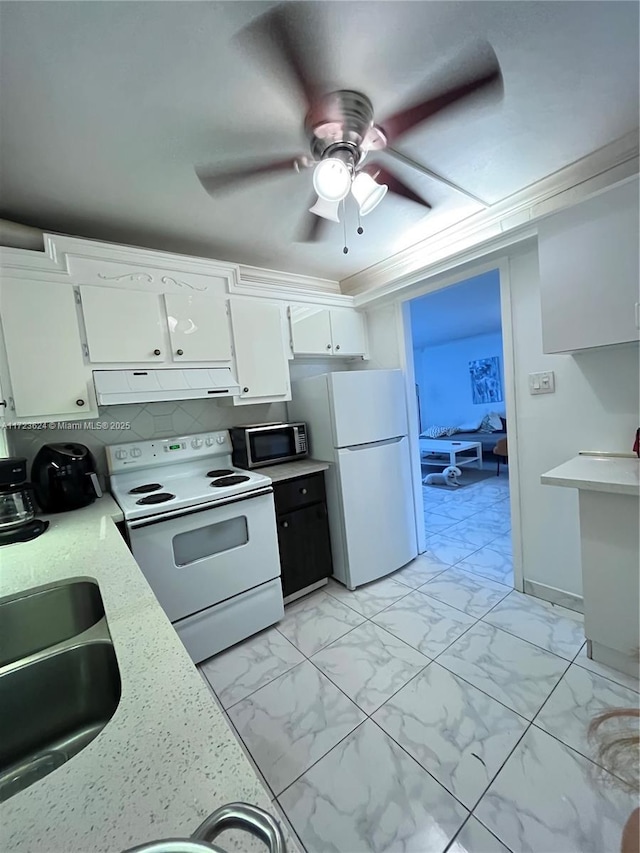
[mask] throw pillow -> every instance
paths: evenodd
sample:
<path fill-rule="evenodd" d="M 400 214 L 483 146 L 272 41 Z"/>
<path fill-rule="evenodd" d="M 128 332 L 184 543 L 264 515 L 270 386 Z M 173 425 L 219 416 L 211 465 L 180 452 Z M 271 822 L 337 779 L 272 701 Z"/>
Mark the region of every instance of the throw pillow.
<path fill-rule="evenodd" d="M 487 416 L 492 427 L 494 431 L 498 431 L 502 430 L 502 420 L 500 414 L 496 412 L 489 412 Z"/>
<path fill-rule="evenodd" d="M 421 434 L 425 437 L 435 439 L 440 438 L 446 436 L 450 434 L 447 427 L 433 425 L 429 427 Z"/>
<path fill-rule="evenodd" d="M 491 433 L 496 431 L 492 424 L 491 417 L 488 413 L 483 419 L 479 428 L 479 432 L 486 433 Z"/>
<path fill-rule="evenodd" d="M 480 427 L 482 422 L 482 418 L 477 418 L 463 423 L 458 426 L 457 431 L 462 432 L 472 432 L 477 431 Z"/>

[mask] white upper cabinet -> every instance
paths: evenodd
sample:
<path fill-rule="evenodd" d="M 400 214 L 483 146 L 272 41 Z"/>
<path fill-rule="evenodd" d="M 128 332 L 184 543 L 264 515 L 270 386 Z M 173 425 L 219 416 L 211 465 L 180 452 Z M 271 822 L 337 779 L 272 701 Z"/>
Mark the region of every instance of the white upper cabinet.
<path fill-rule="evenodd" d="M 333 354 L 347 356 L 362 356 L 366 354 L 366 339 L 364 319 L 360 313 L 352 309 L 329 309 L 331 326 Z"/>
<path fill-rule="evenodd" d="M 315 355 L 332 355 L 332 345 L 330 315 L 327 308 L 310 305 L 290 305 L 290 312 L 291 334 L 294 354 Z"/>
<path fill-rule="evenodd" d="M 352 308 L 329 308 L 306 304 L 290 306 L 291 337 L 294 355 L 313 355 L 366 356 L 366 336 L 363 316 Z"/>
<path fill-rule="evenodd" d="M 233 399 L 234 405 L 270 399 L 286 400 L 291 398 L 289 370 L 285 337 L 284 308 L 283 304 L 254 299 L 231 298 L 230 303 L 231 321 L 236 371 L 241 390 L 241 397 Z"/>
<path fill-rule="evenodd" d="M 84 417 L 97 414 L 91 382 L 91 369 L 84 364 L 74 291 L 67 283 L 42 282 L 4 279 L 0 288 L 0 307 L 15 417 L 20 418 L 63 416 Z"/>
<path fill-rule="evenodd" d="M 165 293 L 164 298 L 171 345 L 171 357 L 174 362 L 194 362 L 231 361 L 231 345 L 228 318 L 224 299 L 198 293 Z"/>
<path fill-rule="evenodd" d="M 166 322 L 162 314 L 159 294 L 121 288 L 108 287 L 80 286 L 80 292 L 90 361 L 94 363 L 116 363 L 161 362 L 166 361 Z"/>
<path fill-rule="evenodd" d="M 541 300 L 544 353 L 560 353 L 640 340 L 639 271 L 639 204 L 637 179 L 541 221 L 538 231 Z"/>

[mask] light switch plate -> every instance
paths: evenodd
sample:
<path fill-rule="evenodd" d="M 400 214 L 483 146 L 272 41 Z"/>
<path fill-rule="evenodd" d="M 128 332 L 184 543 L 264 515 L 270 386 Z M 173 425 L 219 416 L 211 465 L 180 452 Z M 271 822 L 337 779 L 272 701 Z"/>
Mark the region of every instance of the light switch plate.
<path fill-rule="evenodd" d="M 529 390 L 531 395 L 535 395 L 553 393 L 555 392 L 555 375 L 553 371 L 534 373 L 529 374 Z"/>

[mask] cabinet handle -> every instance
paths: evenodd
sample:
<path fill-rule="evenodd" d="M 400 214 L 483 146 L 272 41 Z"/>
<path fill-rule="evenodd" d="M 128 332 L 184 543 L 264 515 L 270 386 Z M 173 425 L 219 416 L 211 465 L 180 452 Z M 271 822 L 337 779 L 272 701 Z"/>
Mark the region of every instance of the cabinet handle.
<path fill-rule="evenodd" d="M 176 353 L 178 356 L 182 356 L 183 355 L 183 351 L 182 349 L 178 349 L 176 352 Z"/>
<path fill-rule="evenodd" d="M 77 399 L 76 401 L 76 405 L 80 407 L 85 405 L 85 401 L 82 399 Z"/>
<path fill-rule="evenodd" d="M 335 349 L 338 350 L 340 350 L 340 345 L 336 345 Z"/>
<path fill-rule="evenodd" d="M 159 356 L 161 354 L 161 350 L 159 349 L 154 349 L 153 353 L 155 356 Z"/>
<path fill-rule="evenodd" d="M 282 528 L 288 528 L 289 526 L 289 522 L 287 521 L 282 522 Z"/>
<path fill-rule="evenodd" d="M 249 388 L 247 387 L 243 387 L 243 393 L 247 393 L 249 392 Z"/>
<path fill-rule="evenodd" d="M 327 344 L 326 348 L 328 349 L 326 350 L 331 350 L 331 344 L 329 344 L 331 343 Z"/>
<path fill-rule="evenodd" d="M 299 490 L 302 495 L 306 495 L 307 493 L 307 488 L 303 488 L 305 487 L 301 488 Z"/>

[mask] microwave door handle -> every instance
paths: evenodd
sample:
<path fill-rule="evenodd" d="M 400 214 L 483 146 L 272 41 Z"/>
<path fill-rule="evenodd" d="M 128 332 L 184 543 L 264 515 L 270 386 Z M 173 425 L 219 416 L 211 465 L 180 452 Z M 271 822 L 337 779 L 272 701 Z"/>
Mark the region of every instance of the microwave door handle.
<path fill-rule="evenodd" d="M 88 475 L 91 481 L 95 494 L 97 498 L 101 498 L 103 495 L 103 493 L 98 480 L 97 474 L 94 472 L 89 472 Z"/>

